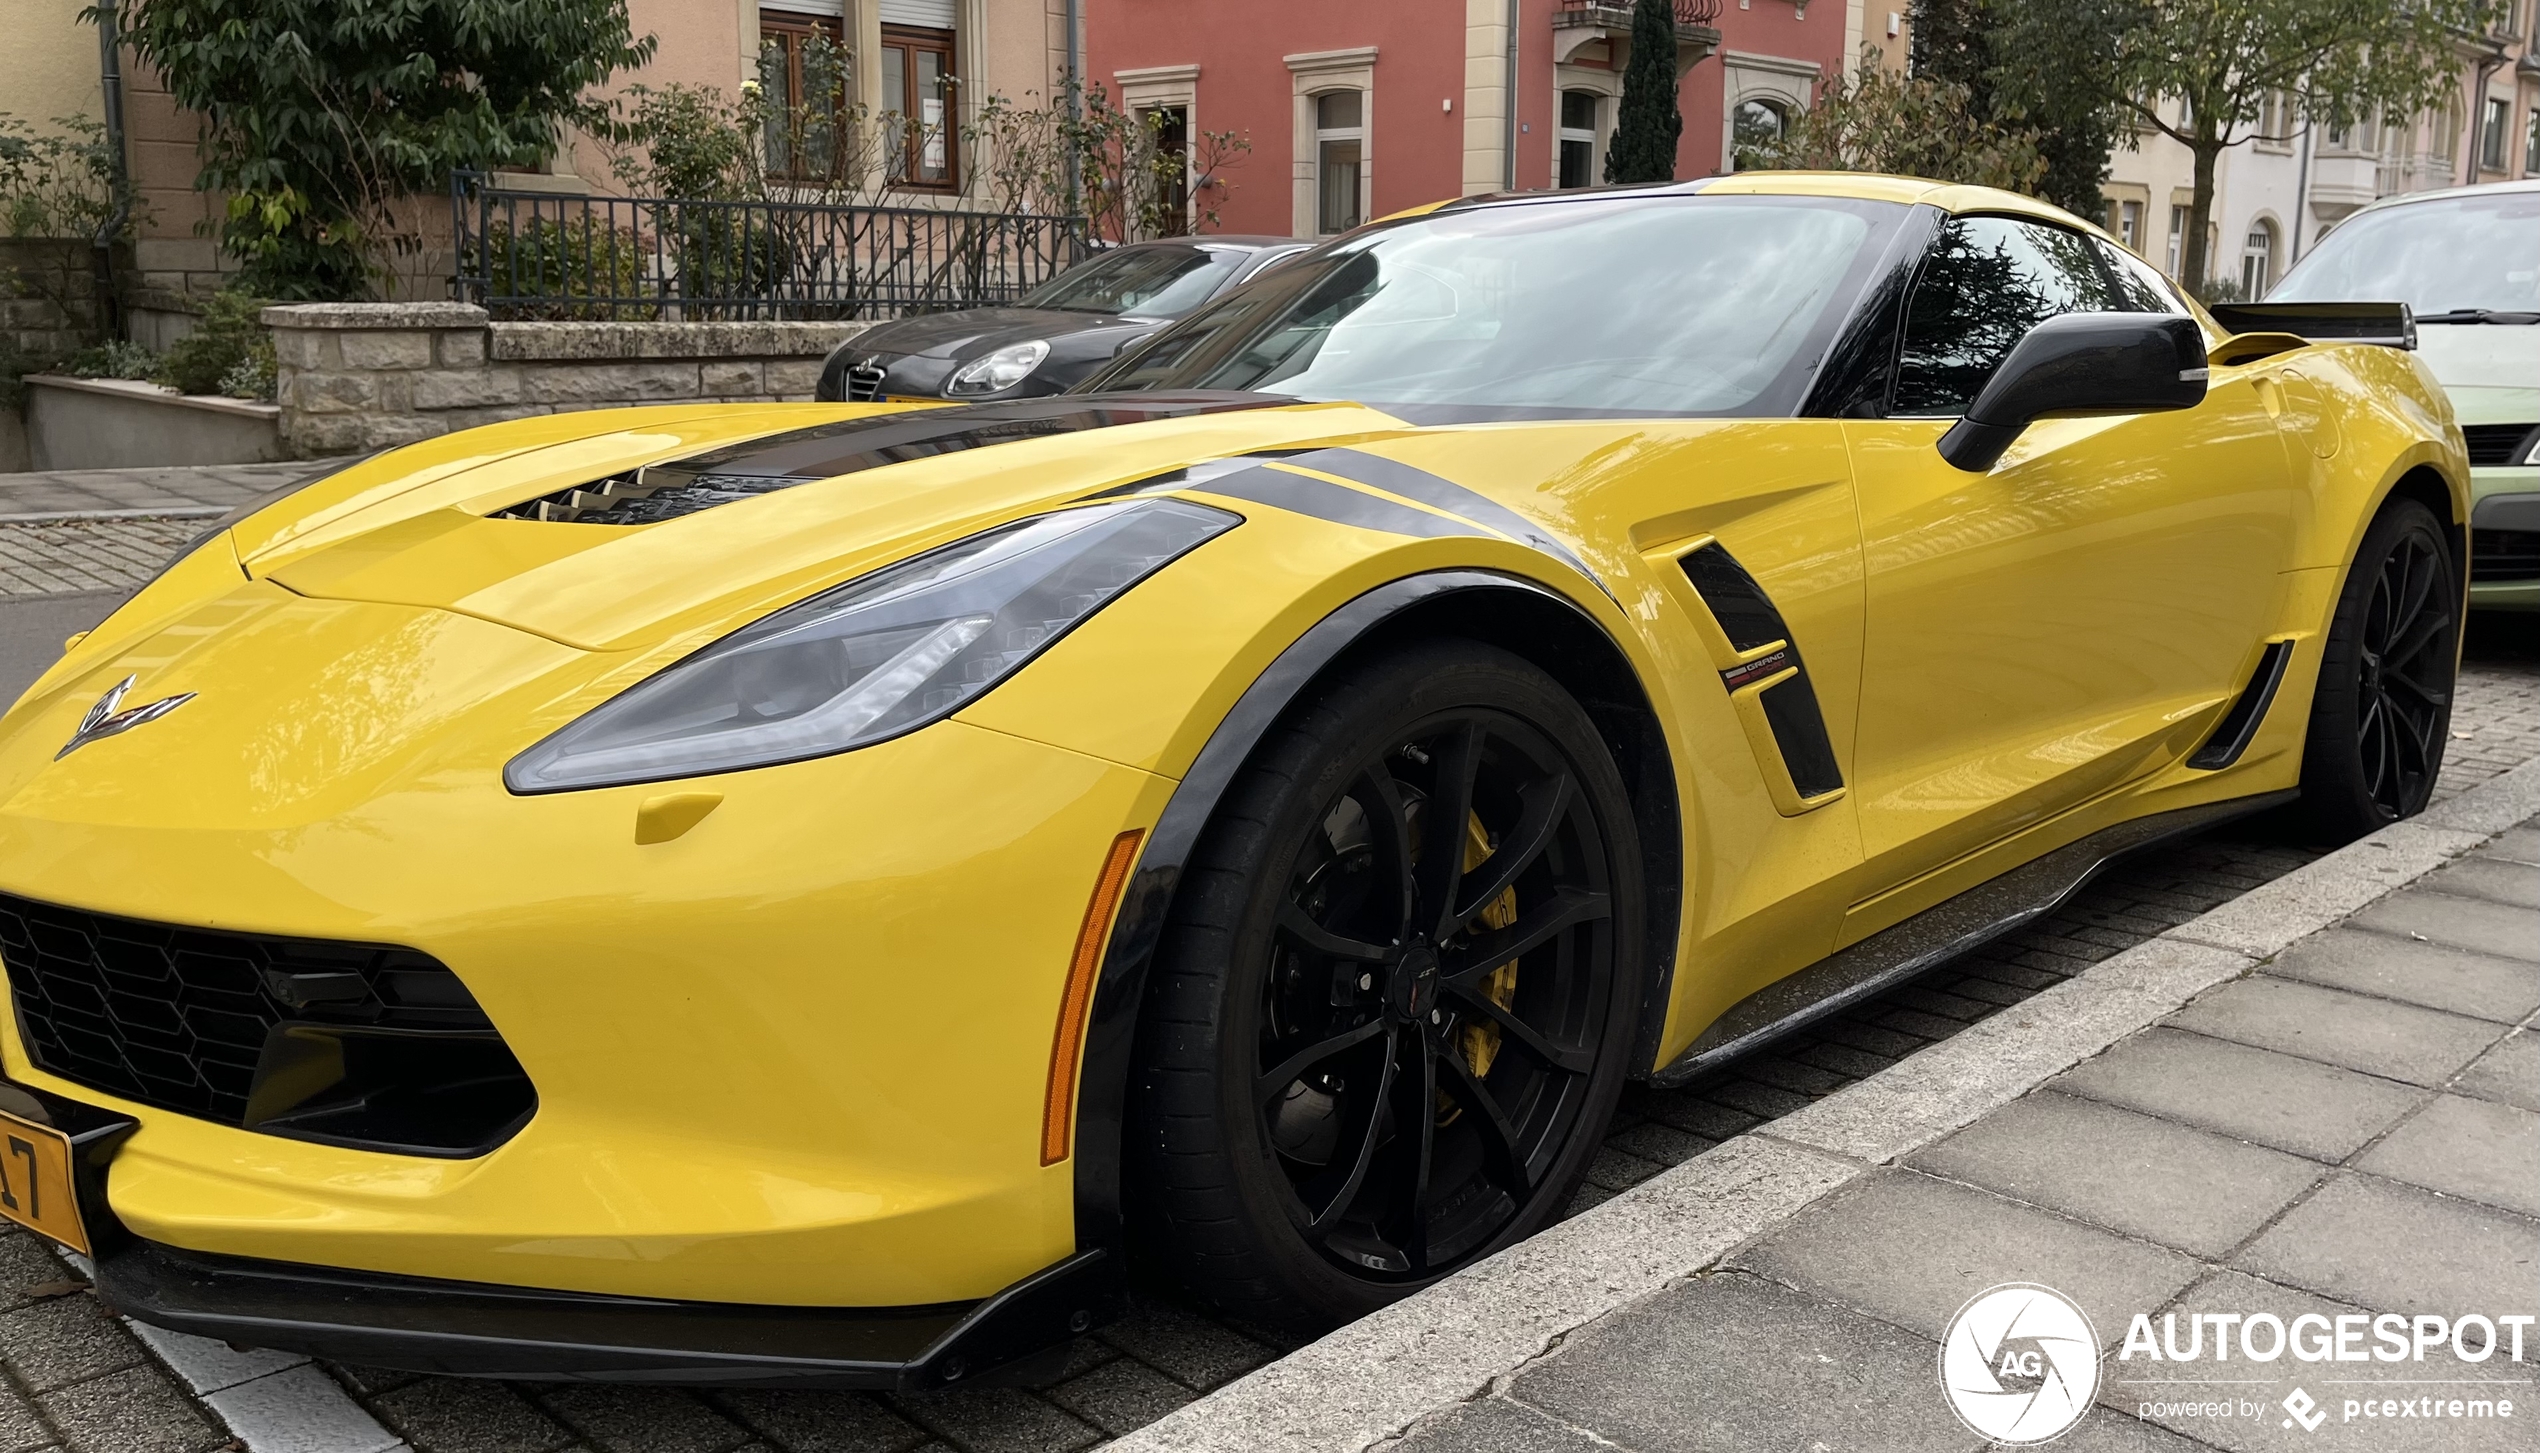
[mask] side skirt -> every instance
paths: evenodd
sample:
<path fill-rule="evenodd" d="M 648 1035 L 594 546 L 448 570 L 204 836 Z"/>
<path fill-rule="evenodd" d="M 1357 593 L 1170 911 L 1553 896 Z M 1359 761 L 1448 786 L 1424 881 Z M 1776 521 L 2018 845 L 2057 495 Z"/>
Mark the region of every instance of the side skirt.
<path fill-rule="evenodd" d="M 2299 794 L 2291 789 L 2175 810 L 2114 825 L 2017 867 L 1758 990 L 1727 1010 L 1681 1056 L 1648 1077 L 1653 1086 L 1671 1088 L 1924 972 L 2055 910 L 2111 863 L 2128 854 L 2291 801 Z"/>

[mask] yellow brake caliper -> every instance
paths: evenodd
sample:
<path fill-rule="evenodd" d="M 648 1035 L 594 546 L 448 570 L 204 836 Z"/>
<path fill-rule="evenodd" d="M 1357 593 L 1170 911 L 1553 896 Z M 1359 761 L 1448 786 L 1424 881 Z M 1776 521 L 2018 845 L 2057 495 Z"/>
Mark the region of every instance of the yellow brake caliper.
<path fill-rule="evenodd" d="M 1501 1046 L 1503 1032 L 1497 1023 L 1485 1021 L 1464 1024 L 1460 1033 L 1465 1060 L 1477 1079 L 1487 1075 Z M 1512 1005 L 1519 964 L 1513 960 L 1494 971 L 1482 984 L 1483 996 L 1504 1011 Z M 1519 917 L 1513 884 L 1480 911 L 1479 922 L 1490 930 L 1512 925 Z M 1493 850 L 1478 814 L 1469 815 L 1464 868 L 1468 872 L 1487 861 Z"/>

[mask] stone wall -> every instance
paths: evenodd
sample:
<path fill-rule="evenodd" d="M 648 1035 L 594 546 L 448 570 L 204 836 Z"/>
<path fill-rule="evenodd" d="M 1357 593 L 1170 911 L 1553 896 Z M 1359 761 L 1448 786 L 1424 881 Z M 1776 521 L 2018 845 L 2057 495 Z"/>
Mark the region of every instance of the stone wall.
<path fill-rule="evenodd" d="M 492 322 L 480 306 L 453 303 L 276 305 L 261 315 L 276 344 L 283 439 L 302 458 L 364 451 L 528 415 L 646 403 L 803 400 L 811 397 L 824 356 L 869 325 L 861 322 Z"/>

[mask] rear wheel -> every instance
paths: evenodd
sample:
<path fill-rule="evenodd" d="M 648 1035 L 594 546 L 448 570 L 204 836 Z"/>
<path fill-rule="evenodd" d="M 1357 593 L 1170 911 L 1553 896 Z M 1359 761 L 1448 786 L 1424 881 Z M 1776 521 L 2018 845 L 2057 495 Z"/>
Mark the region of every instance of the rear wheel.
<path fill-rule="evenodd" d="M 1146 1010 L 1132 1118 L 1132 1205 L 1152 1249 L 1196 1292 L 1238 1316 L 1309 1328 L 1363 1314 L 1539 1229 L 1567 1204 L 1608 1122 L 1626 1070 L 1642 988 L 1639 858 L 1623 784 L 1590 719 L 1559 686 L 1520 658 L 1474 643 L 1425 645 L 1349 674 L 1276 732 L 1232 788 L 1180 891 Z"/>
<path fill-rule="evenodd" d="M 2420 501 L 2398 497 L 2374 520 L 2348 572 L 2325 648 L 2305 745 L 2300 813 L 2315 834 L 2333 841 L 2347 841 L 2423 810 L 2444 758 L 2455 682 L 2462 594 L 2456 564 L 2442 522 Z"/>

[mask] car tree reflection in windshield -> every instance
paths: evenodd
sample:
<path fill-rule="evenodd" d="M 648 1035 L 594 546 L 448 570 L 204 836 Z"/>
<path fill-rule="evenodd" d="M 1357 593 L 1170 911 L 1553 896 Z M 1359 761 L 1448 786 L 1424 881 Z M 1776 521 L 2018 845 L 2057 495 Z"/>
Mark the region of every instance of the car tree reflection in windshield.
<path fill-rule="evenodd" d="M 1067 271 L 1020 301 L 1023 307 L 1154 318 L 1177 318 L 1205 301 L 1250 254 L 1238 250 L 1190 245 L 1149 245 L 1116 250 Z"/>
<path fill-rule="evenodd" d="M 2527 321 L 2540 310 L 2540 191 L 2495 191 L 2394 205 L 2356 215 L 2318 244 L 2269 295 L 2269 301 L 2405 301 L 2421 321 L 2479 323 L 2494 313 L 2526 315 L 2497 321 Z"/>
<path fill-rule="evenodd" d="M 1446 210 L 1347 237 L 1234 292 L 1085 383 L 1084 389 L 1196 388 L 1268 392 L 1312 401 L 1353 400 L 1428 417 L 1789 414 L 1907 209 L 1831 197 L 1695 196 L 1620 197 Z"/>

